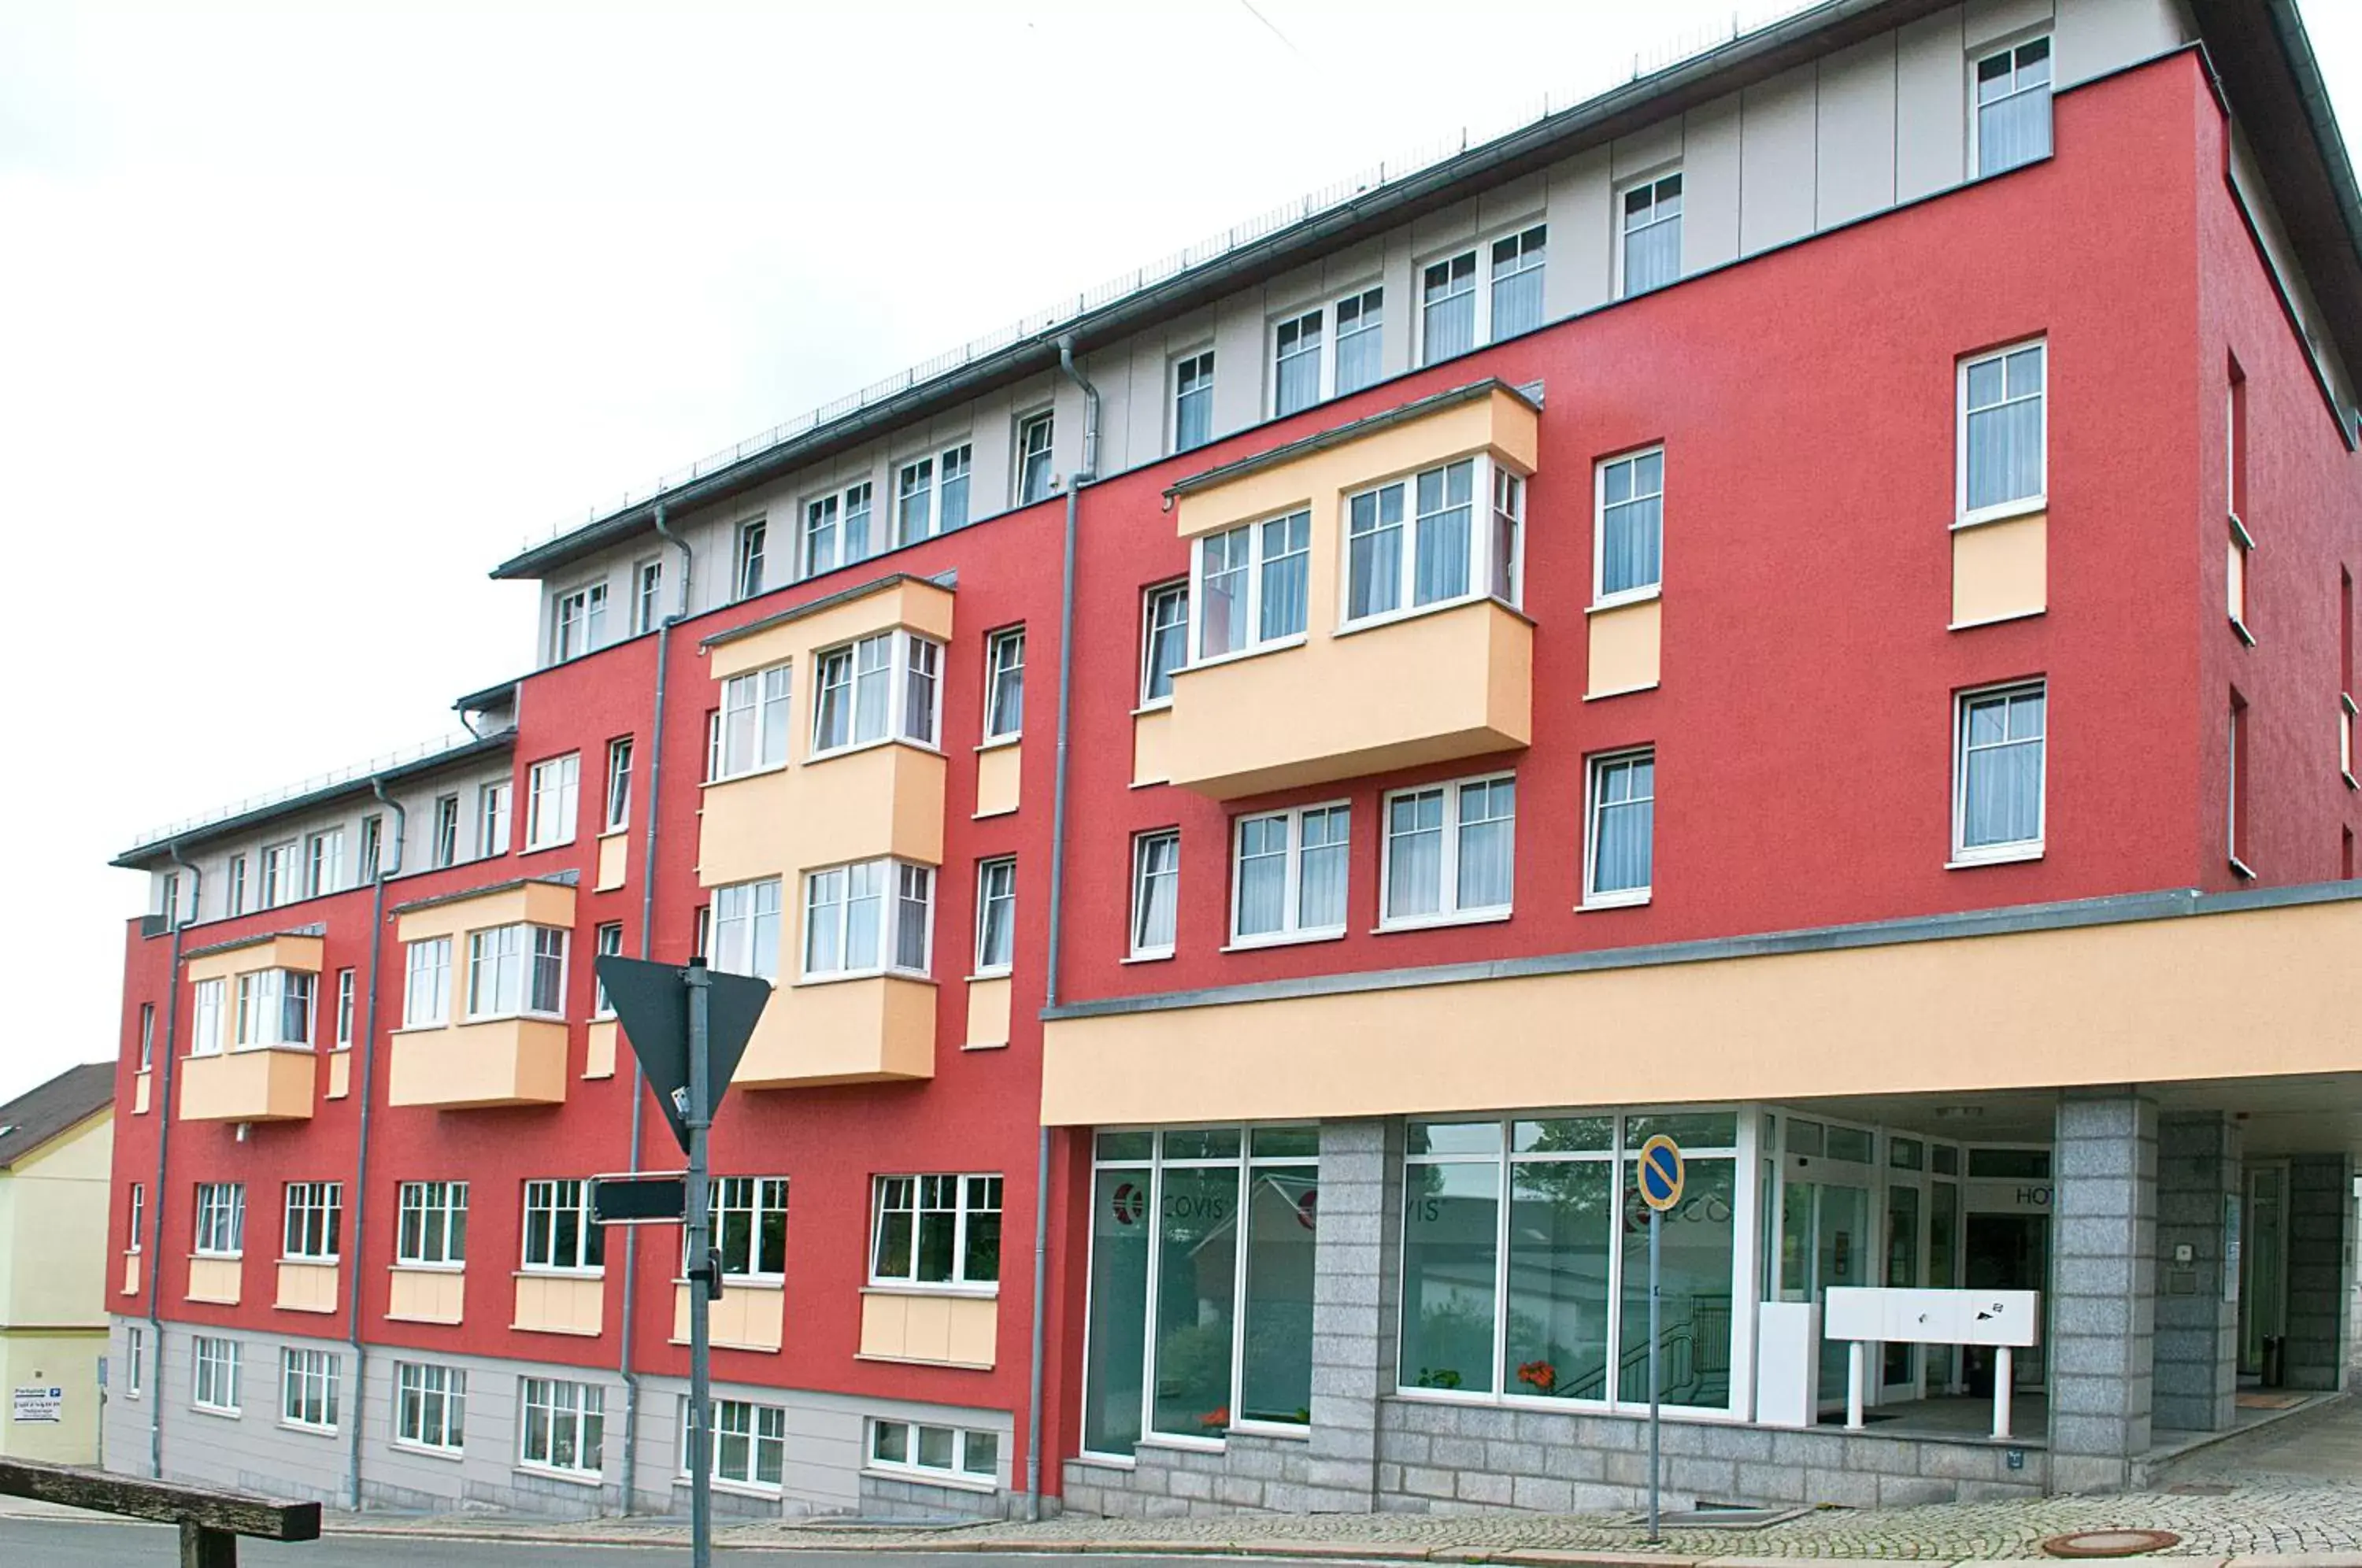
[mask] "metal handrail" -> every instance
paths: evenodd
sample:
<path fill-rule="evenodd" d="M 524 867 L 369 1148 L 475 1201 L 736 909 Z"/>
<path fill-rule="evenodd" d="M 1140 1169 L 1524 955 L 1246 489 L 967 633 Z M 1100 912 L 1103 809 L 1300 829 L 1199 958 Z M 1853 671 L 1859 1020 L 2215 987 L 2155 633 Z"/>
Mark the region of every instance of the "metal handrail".
<path fill-rule="evenodd" d="M 463 731 L 450 733 L 274 790 L 256 793 L 228 804 L 146 830 L 135 842 L 141 846 L 160 844 L 192 832 L 321 790 L 360 781 L 388 769 L 425 761 L 445 753 L 461 750 L 477 744 L 480 737 Z"/>
<path fill-rule="evenodd" d="M 1206 238 L 836 399 L 705 456 L 606 504 L 593 504 L 580 520 L 568 519 L 520 540 L 520 553 L 526 552 L 933 380 L 984 357 L 1188 271 L 1271 235 L 1425 171 L 1486 142 L 1497 140 L 1644 77 L 1669 70 L 1823 4 L 1827 0 L 1781 0 L 1775 4 L 1734 9 L 1728 28 L 1703 28 L 1684 33 L 1651 53 L 1633 55 L 1628 71 L 1595 71 L 1586 85 L 1564 95 L 1548 92 L 1478 136 L 1468 127 L 1267 210 Z"/>

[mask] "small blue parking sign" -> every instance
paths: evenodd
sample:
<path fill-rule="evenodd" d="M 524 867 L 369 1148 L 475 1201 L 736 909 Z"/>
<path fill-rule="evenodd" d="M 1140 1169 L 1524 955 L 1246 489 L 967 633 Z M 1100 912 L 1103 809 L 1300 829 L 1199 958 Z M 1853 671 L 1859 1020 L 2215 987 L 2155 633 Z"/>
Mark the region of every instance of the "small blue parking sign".
<path fill-rule="evenodd" d="M 1672 1138 L 1661 1134 L 1650 1137 L 1644 1144 L 1639 1154 L 1639 1189 L 1644 1201 L 1652 1209 L 1662 1213 L 1679 1204 L 1685 1184 L 1684 1164 L 1680 1149 Z"/>

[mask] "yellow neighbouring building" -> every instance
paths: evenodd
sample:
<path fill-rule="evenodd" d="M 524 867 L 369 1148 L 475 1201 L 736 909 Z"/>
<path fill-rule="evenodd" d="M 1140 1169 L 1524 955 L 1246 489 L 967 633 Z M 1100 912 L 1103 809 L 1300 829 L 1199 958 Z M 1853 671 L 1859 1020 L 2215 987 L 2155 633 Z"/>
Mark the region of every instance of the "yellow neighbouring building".
<path fill-rule="evenodd" d="M 80 1065 L 0 1107 L 0 1457 L 87 1464 L 100 1461 L 100 1366 L 106 1352 L 105 1270 L 108 1247 L 108 1197 L 113 1140 L 114 1064 Z"/>

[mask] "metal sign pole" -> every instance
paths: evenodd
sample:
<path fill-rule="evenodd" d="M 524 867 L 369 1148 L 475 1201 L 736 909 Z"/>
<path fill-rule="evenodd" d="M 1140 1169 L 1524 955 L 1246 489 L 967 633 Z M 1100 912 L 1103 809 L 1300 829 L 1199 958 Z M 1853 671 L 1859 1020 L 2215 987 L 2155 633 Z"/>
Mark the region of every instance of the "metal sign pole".
<path fill-rule="evenodd" d="M 1661 1477 L 1660 1333 L 1660 1275 L 1662 1210 L 1651 1206 L 1650 1217 L 1648 1319 L 1648 1372 L 1650 1390 L 1650 1442 L 1649 1542 L 1661 1541 L 1660 1485 Z"/>
<path fill-rule="evenodd" d="M 712 1568 L 710 1343 L 709 1333 L 710 1283 L 712 1278 L 707 1137 L 711 1121 L 709 1022 L 712 977 L 702 957 L 693 959 L 685 970 L 689 1017 L 689 1101 L 683 1120 L 689 1132 L 688 1217 L 690 1353 L 690 1387 L 688 1456 L 691 1480 L 692 1568 Z"/>

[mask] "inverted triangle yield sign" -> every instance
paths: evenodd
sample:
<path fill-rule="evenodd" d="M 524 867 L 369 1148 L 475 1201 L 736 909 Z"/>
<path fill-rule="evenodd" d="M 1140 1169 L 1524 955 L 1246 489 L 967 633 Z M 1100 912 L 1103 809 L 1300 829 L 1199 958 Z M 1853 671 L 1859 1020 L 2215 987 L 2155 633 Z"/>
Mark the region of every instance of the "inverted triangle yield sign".
<path fill-rule="evenodd" d="M 689 987 L 684 967 L 605 954 L 594 961 L 598 977 L 659 1105 L 685 1152 L 689 1142 L 686 1116 L 689 1080 Z M 710 1103 L 706 1109 L 709 1120 L 717 1109 L 771 993 L 771 984 L 759 978 L 709 971 L 708 1043 Z"/>

